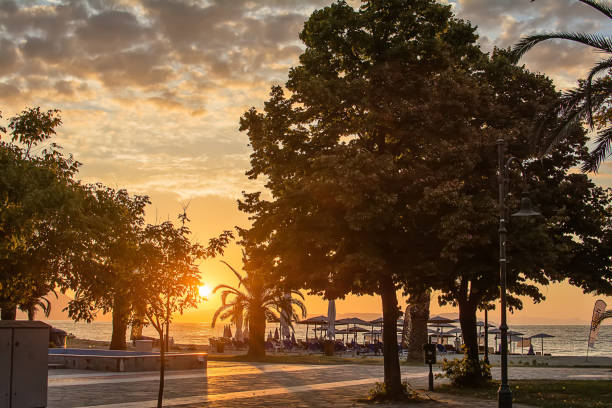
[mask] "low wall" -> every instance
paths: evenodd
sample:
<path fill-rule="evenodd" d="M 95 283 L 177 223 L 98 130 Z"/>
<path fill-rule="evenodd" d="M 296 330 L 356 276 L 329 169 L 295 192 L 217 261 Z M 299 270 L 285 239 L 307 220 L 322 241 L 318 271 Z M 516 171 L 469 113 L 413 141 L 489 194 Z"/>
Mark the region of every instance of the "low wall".
<path fill-rule="evenodd" d="M 567 366 L 571 367 L 578 366 L 591 366 L 612 367 L 612 357 L 600 356 L 589 356 L 588 360 L 583 356 L 572 356 L 530 355 L 508 355 L 508 361 L 509 365 L 520 366 Z M 437 354 L 437 360 L 440 361 L 445 358 L 450 360 L 463 358 L 463 354 Z M 493 365 L 500 365 L 501 358 L 499 354 L 489 354 L 489 362 Z M 480 357 L 482 360 L 483 356 L 481 353 Z"/>
<path fill-rule="evenodd" d="M 74 349 L 49 349 L 48 362 L 51 364 L 62 364 L 65 368 L 104 371 L 124 372 L 147 371 L 158 371 L 160 367 L 160 357 L 159 353 L 106 350 Z M 176 370 L 199 369 L 206 368 L 207 362 L 207 353 L 168 353 L 166 356 L 166 370 Z"/>
<path fill-rule="evenodd" d="M 526 355 L 510 355 L 508 359 L 509 364 L 516 365 L 549 366 L 595 366 L 612 367 L 612 357 L 596 356 L 589 356 L 588 361 L 585 356 L 574 356 Z M 500 355 L 495 354 L 489 356 L 489 362 L 496 365 L 500 364 Z"/>

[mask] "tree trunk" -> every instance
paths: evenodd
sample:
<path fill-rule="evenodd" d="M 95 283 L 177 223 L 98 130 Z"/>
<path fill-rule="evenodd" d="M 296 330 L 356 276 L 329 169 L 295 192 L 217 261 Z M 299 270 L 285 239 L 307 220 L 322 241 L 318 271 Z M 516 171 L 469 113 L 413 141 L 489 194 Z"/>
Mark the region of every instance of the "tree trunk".
<path fill-rule="evenodd" d="M 408 343 L 408 361 L 423 361 L 423 344 L 428 342 L 427 322 L 429 317 L 430 300 L 431 296 L 429 291 L 415 296 L 411 295 L 407 309 L 406 314 L 410 316 L 410 323 Z"/>
<path fill-rule="evenodd" d="M 33 321 L 35 319 L 36 311 L 36 306 L 30 306 L 27 310 L 28 319 L 29 321 Z"/>
<path fill-rule="evenodd" d="M 145 320 L 146 320 L 144 308 L 143 304 L 134 304 L 134 318 L 131 327 L 130 336 L 130 340 L 141 339 L 143 330 Z"/>
<path fill-rule="evenodd" d="M 381 283 L 381 294 L 383 314 L 383 344 L 384 366 L 384 380 L 387 397 L 392 398 L 398 398 L 403 396 L 403 391 L 401 383 L 401 375 L 399 361 L 397 338 L 397 321 L 399 314 L 395 286 L 390 277 L 383 277 Z"/>
<path fill-rule="evenodd" d="M 0 315 L 1 320 L 16 320 L 17 309 L 17 305 L 9 303 L 3 303 Z"/>
<path fill-rule="evenodd" d="M 159 331 L 160 343 L 160 375 L 159 382 L 158 397 L 157 408 L 162 408 L 163 404 L 163 398 L 165 379 L 165 339 L 163 325 Z"/>
<path fill-rule="evenodd" d="M 126 350 L 127 346 L 126 341 L 126 336 L 128 324 L 128 320 L 129 308 L 127 303 L 121 295 L 117 295 L 114 300 L 112 314 L 112 333 L 111 342 L 109 348 L 111 350 Z"/>
<path fill-rule="evenodd" d="M 465 346 L 465 353 L 468 359 L 468 361 L 473 370 L 470 376 L 473 377 L 473 384 L 476 385 L 482 381 L 482 373 L 479 358 L 477 328 L 476 311 L 477 309 L 476 302 L 470 302 L 465 300 L 461 300 L 458 302 L 459 306 L 459 316 L 463 339 Z"/>
<path fill-rule="evenodd" d="M 255 310 L 249 310 L 249 345 L 247 355 L 250 357 L 260 358 L 265 356 L 265 314 L 263 309 L 259 308 Z"/>

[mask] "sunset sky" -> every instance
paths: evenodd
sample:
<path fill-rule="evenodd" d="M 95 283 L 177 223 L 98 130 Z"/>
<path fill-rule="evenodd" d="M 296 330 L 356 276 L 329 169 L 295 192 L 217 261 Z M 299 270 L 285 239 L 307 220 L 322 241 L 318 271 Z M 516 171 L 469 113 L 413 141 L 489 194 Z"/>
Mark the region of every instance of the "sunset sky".
<path fill-rule="evenodd" d="M 76 1 L 0 0 L 0 110 L 5 121 L 27 106 L 61 109 L 63 123 L 56 141 L 83 163 L 80 175 L 85 182 L 100 181 L 110 186 L 150 196 L 153 203 L 148 209 L 147 220 L 151 222 L 173 219 L 187 201 L 195 239 L 202 241 L 236 225 L 248 226 L 248 219 L 235 208 L 241 192 L 261 189 L 261 184 L 249 181 L 243 173 L 249 168 L 249 150 L 246 136 L 238 131 L 239 116 L 251 106 L 262 107 L 271 85 L 284 83 L 289 68 L 294 65 L 303 49 L 298 37 L 303 23 L 314 9 L 329 4 L 329 0 L 102 0 Z M 458 16 L 478 25 L 482 48 L 509 47 L 526 34 L 552 30 L 604 32 L 607 18 L 575 0 L 449 0 Z M 588 324 L 595 298 L 567 285 L 556 285 L 543 289 L 549 300 L 539 305 L 526 304 L 525 310 L 509 318 L 511 324 L 549 323 Z M 572 43 L 550 43 L 537 47 L 523 60 L 530 69 L 548 74 L 561 89 L 571 87 L 599 57 L 590 50 Z M 338 304 L 338 313 L 381 311 L 378 297 L 350 297 Z M 235 283 L 218 260 L 202 263 L 203 279 L 210 287 L 221 282 Z M 207 321 L 220 299 L 216 297 L 182 318 L 186 321 Z M 604 164 L 595 180 L 603 186 L 612 186 L 612 162 Z M 326 314 L 326 303 L 319 298 L 308 298 L 309 314 Z M 239 249 L 233 246 L 226 254 L 225 260 L 239 267 Z M 447 308 L 441 310 L 434 302 L 432 312 L 454 310 Z M 56 306 L 53 318 L 64 317 Z M 612 308 L 612 298 L 604 298 Z"/>

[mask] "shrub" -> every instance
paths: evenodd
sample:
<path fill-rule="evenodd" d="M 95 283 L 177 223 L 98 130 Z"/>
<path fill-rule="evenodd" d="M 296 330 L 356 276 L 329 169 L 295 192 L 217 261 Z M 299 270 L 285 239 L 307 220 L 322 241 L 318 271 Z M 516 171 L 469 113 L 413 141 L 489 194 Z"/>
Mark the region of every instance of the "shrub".
<path fill-rule="evenodd" d="M 411 388 L 407 381 L 402 381 L 402 387 L 403 395 L 390 395 L 386 389 L 384 382 L 376 382 L 374 388 L 370 389 L 368 396 L 365 402 L 376 402 L 395 401 L 399 400 L 416 402 L 424 400 L 423 399 L 420 394 Z"/>
<path fill-rule="evenodd" d="M 492 379 L 491 372 L 491 366 L 480 360 L 476 363 L 472 360 L 468 359 L 465 355 L 462 360 L 448 360 L 445 358 L 442 362 L 441 368 L 444 373 L 435 375 L 438 378 L 449 378 L 454 386 L 461 387 L 478 387 L 488 385 Z M 480 371 L 477 367 L 476 364 L 480 364 Z"/>

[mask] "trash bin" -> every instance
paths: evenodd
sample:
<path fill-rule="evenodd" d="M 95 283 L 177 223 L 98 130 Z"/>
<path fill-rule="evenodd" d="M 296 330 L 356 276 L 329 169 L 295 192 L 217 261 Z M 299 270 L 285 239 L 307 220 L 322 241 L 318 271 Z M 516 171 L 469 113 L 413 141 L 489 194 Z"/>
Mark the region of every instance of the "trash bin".
<path fill-rule="evenodd" d="M 51 327 L 49 334 L 49 347 L 60 348 L 66 348 L 66 344 L 68 333 L 63 330 L 57 328 Z"/>

